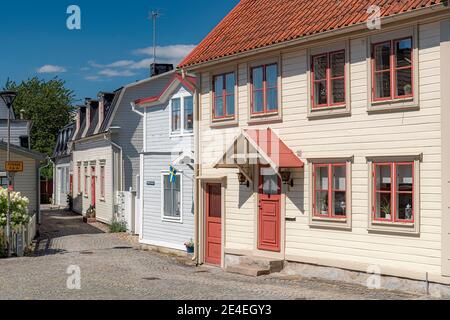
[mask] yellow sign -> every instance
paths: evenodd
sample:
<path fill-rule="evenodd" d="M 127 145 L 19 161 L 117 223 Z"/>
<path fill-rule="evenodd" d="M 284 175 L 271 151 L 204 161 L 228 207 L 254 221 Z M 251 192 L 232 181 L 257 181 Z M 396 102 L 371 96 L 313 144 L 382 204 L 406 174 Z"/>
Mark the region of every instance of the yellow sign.
<path fill-rule="evenodd" d="M 24 165 L 22 161 L 9 161 L 11 162 L 6 162 L 5 167 L 6 172 L 13 172 L 11 173 L 23 172 L 24 170 Z"/>

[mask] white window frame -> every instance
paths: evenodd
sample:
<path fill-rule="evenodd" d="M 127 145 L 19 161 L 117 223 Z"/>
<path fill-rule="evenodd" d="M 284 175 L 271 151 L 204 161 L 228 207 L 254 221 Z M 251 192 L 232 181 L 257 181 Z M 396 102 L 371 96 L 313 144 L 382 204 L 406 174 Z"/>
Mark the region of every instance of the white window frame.
<path fill-rule="evenodd" d="M 165 215 L 164 208 L 164 179 L 165 177 L 170 175 L 170 171 L 161 171 L 161 184 L 160 188 L 161 192 L 161 217 L 162 221 L 169 222 L 179 223 L 182 224 L 183 222 L 183 172 L 181 171 L 177 171 L 176 177 L 180 179 L 180 217 L 169 217 Z"/>
<path fill-rule="evenodd" d="M 0 172 L 0 178 L 4 179 L 3 178 L 9 179 L 8 178 L 7 172 Z M 3 187 L 3 185 L 0 185 L 0 187 Z"/>
<path fill-rule="evenodd" d="M 420 235 L 420 224 L 421 218 L 420 213 L 421 209 L 420 204 L 420 166 L 422 161 L 423 155 L 399 156 L 370 156 L 366 157 L 368 163 L 369 173 L 369 208 L 368 212 L 369 216 L 368 223 L 368 228 L 369 232 Z M 373 167 L 375 163 L 390 163 L 392 162 L 396 163 L 407 162 L 414 162 L 414 167 L 413 172 L 414 178 L 414 182 L 413 186 L 414 190 L 413 196 L 414 222 L 409 223 L 389 222 L 376 221 L 373 216 L 373 210 L 372 210 L 375 200 L 373 196 L 374 192 L 373 187 L 374 186 Z"/>
<path fill-rule="evenodd" d="M 193 112 L 195 107 L 194 103 L 194 99 L 193 95 L 186 91 L 187 92 L 179 92 L 171 97 L 170 101 L 169 102 L 169 127 L 170 137 L 194 136 L 194 130 L 186 130 L 184 125 L 185 115 L 185 99 L 188 98 L 192 98 L 193 100 Z M 172 123 L 172 101 L 175 99 L 180 99 L 180 106 L 181 110 L 180 119 L 181 117 L 180 124 L 180 130 L 175 132 L 171 129 L 173 128 Z"/>

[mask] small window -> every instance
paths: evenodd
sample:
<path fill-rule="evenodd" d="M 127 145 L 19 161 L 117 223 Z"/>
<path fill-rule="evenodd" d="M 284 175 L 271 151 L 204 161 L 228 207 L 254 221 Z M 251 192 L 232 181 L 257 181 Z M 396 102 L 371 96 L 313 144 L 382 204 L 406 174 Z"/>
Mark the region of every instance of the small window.
<path fill-rule="evenodd" d="M 389 222 L 410 223 L 414 223 L 414 213 L 415 209 L 414 202 L 414 162 L 406 162 L 404 163 L 375 163 L 373 167 L 373 183 L 374 197 L 372 210 L 374 221 Z"/>
<path fill-rule="evenodd" d="M 193 132 L 194 118 L 193 99 L 192 95 L 189 97 L 185 97 L 184 100 L 184 132 Z"/>
<path fill-rule="evenodd" d="M 0 175 L 0 187 L 4 189 L 7 189 L 9 185 L 8 176 L 7 178 L 7 173 L 5 172 L 1 172 Z"/>
<path fill-rule="evenodd" d="M 27 136 L 20 136 L 20 146 L 23 148 L 29 149 L 29 137 Z"/>
<path fill-rule="evenodd" d="M 177 99 L 172 99 L 171 104 L 171 113 L 172 113 L 171 117 L 172 129 L 171 127 L 172 133 L 180 133 L 181 131 L 181 99 L 179 98 L 175 98 Z"/>
<path fill-rule="evenodd" d="M 236 82 L 234 73 L 229 73 L 225 74 L 214 76 L 213 83 L 213 119 L 234 118 L 235 114 L 235 88 Z"/>
<path fill-rule="evenodd" d="M 179 173 L 172 177 L 169 173 L 164 173 L 162 176 L 163 184 L 162 182 L 163 214 L 163 219 L 170 220 L 181 221 L 182 217 L 182 208 L 181 187 L 181 183 L 182 177 Z"/>
<path fill-rule="evenodd" d="M 89 179 L 88 172 L 88 167 L 85 167 L 84 170 L 84 177 L 85 175 L 84 184 L 84 188 L 85 196 L 89 195 L 88 194 L 88 177 Z"/>
<path fill-rule="evenodd" d="M 271 64 L 251 68 L 251 84 L 252 92 L 251 113 L 254 115 L 275 113 L 278 112 L 278 64 Z"/>
<path fill-rule="evenodd" d="M 345 88 L 346 84 L 345 75 L 345 50 L 323 54 L 312 57 L 312 104 L 313 108 L 329 107 L 336 106 L 345 105 L 346 101 L 346 92 Z"/>
<path fill-rule="evenodd" d="M 105 165 L 101 165 L 100 168 L 100 190 L 101 198 L 104 199 L 105 197 Z"/>
<path fill-rule="evenodd" d="M 80 194 L 81 194 L 81 166 L 77 166 L 77 193 Z"/>
<path fill-rule="evenodd" d="M 381 101 L 397 99 L 408 98 L 413 96 L 413 57 L 412 38 L 403 38 L 405 39 L 394 40 L 378 43 L 373 45 L 372 57 L 373 71 L 373 79 L 372 88 L 374 101 Z"/>
<path fill-rule="evenodd" d="M 315 164 L 313 167 L 313 181 L 314 189 L 313 208 L 314 216 L 328 218 L 347 218 L 347 171 L 345 163 L 337 163 L 335 164 Z"/>

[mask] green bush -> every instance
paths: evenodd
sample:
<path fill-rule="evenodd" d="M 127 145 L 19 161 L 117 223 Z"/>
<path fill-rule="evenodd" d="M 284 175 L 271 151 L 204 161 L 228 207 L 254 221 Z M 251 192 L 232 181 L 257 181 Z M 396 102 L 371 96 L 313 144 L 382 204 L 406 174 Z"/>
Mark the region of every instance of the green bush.
<path fill-rule="evenodd" d="M 125 221 L 121 221 L 115 220 L 109 225 L 109 229 L 110 233 L 123 233 L 127 231 L 127 225 Z"/>

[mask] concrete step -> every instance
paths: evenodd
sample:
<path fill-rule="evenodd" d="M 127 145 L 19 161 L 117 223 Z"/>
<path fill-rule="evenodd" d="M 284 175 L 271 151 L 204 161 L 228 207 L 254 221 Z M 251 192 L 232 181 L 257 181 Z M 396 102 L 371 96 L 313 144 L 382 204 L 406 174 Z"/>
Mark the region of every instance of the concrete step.
<path fill-rule="evenodd" d="M 284 265 L 284 261 L 280 260 L 274 260 L 262 258 L 252 257 L 245 257 L 245 256 L 240 258 L 240 264 L 242 265 L 253 266 L 258 267 L 262 269 L 266 269 L 270 270 L 270 273 L 274 273 L 283 271 Z"/>
<path fill-rule="evenodd" d="M 226 267 L 226 272 L 244 275 L 254 277 L 262 276 L 263 275 L 267 275 L 271 273 L 269 269 L 263 269 L 255 266 L 243 265 L 234 265 Z"/>

